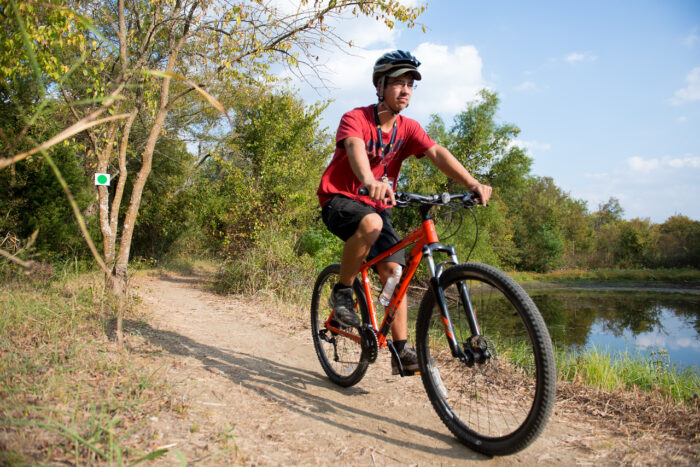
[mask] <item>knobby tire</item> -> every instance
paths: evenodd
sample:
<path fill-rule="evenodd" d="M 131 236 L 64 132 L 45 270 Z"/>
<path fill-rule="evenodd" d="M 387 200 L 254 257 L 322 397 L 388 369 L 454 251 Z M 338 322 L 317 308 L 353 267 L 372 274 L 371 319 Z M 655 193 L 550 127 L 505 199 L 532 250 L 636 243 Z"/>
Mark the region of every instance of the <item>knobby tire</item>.
<path fill-rule="evenodd" d="M 417 347 L 422 380 L 432 405 L 445 425 L 464 444 L 476 451 L 491 455 L 507 455 L 520 451 L 534 441 L 545 427 L 553 408 L 556 382 L 556 369 L 551 340 L 544 321 L 535 304 L 523 289 L 504 273 L 490 266 L 477 263 L 466 263 L 447 269 L 440 278 L 458 344 L 462 346 L 473 336 L 466 320 L 459 284 L 463 283 L 467 286 L 483 338 L 478 341 L 482 348 L 488 348 L 493 355 L 482 364 L 475 363 L 471 367 L 452 356 L 443 328 L 441 315 L 433 289 L 428 289 L 421 303 L 416 327 Z"/>

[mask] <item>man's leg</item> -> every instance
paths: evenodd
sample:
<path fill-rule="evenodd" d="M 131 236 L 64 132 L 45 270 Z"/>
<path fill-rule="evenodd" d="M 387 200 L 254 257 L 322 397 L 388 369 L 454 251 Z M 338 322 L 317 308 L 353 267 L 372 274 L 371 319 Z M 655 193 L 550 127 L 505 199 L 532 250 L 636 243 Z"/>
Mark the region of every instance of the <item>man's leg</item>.
<path fill-rule="evenodd" d="M 399 355 L 402 368 L 410 374 L 419 371 L 417 355 L 413 347 L 407 344 L 408 333 L 407 326 L 407 298 L 405 297 L 398 307 L 391 327 L 391 331 L 394 345 Z M 395 268 L 399 267 L 399 264 L 394 262 L 382 262 L 377 264 L 377 269 L 379 273 L 382 283 L 386 283 L 387 279 L 394 273 Z M 399 374 L 398 365 L 392 354 L 392 374 Z"/>
<path fill-rule="evenodd" d="M 383 220 L 378 214 L 372 213 L 364 216 L 359 223 L 355 232 L 346 242 L 343 251 L 339 281 L 334 287 L 331 299 L 335 318 L 342 326 L 357 327 L 361 326 L 361 321 L 354 308 L 352 284 L 358 271 L 380 234 L 383 226 Z"/>
<path fill-rule="evenodd" d="M 397 342 L 407 340 L 407 299 L 404 299 L 398 308 L 391 329 L 393 340 Z M 399 265 L 398 263 L 390 262 L 379 262 L 376 267 L 383 285 L 387 280 L 394 272 L 394 271 Z"/>
<path fill-rule="evenodd" d="M 372 246 L 375 243 L 381 232 L 383 224 L 382 218 L 377 214 L 368 214 L 361 220 L 355 233 L 347 241 L 344 246 L 341 264 L 339 282 L 346 286 L 351 287 L 354 279 L 365 259 L 369 253 Z"/>

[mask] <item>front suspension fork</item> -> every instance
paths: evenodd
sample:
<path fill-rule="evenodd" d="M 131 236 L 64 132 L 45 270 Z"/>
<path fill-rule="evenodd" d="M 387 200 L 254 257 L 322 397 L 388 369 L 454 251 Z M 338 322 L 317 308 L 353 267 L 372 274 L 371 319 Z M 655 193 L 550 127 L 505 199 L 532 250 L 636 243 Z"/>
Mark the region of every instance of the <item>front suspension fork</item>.
<path fill-rule="evenodd" d="M 440 284 L 440 279 L 445 265 L 455 265 L 459 263 L 454 246 L 443 245 L 438 243 L 423 246 L 423 252 L 428 264 L 430 275 L 430 284 L 440 311 L 443 327 L 453 356 L 468 364 L 473 364 L 474 360 L 473 352 L 469 348 L 474 337 L 481 336 L 475 313 L 465 282 L 458 282 L 460 298 L 471 333 L 470 339 L 462 346 L 457 340 L 442 286 Z M 440 252 L 447 253 L 450 257 L 449 261 L 442 262 L 436 265 L 433 258 L 433 252 Z"/>

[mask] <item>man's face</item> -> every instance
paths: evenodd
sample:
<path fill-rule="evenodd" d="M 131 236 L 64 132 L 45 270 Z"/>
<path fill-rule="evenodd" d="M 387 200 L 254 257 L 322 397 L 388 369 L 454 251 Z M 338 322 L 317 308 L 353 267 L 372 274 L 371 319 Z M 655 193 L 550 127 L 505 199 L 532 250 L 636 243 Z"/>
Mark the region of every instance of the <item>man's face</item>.
<path fill-rule="evenodd" d="M 402 111 L 408 106 L 414 87 L 414 76 L 410 73 L 406 73 L 398 77 L 390 77 L 386 78 L 386 83 L 384 91 L 384 98 L 387 104 L 395 111 Z"/>

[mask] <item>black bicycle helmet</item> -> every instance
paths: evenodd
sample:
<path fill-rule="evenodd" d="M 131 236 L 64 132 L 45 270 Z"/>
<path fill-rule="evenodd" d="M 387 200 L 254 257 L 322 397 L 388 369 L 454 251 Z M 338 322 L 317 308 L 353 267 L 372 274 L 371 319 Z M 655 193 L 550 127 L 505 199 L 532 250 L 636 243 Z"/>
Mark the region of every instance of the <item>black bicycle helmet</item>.
<path fill-rule="evenodd" d="M 388 76 L 393 77 L 399 76 L 405 73 L 410 72 L 413 76 L 415 80 L 421 80 L 421 76 L 417 69 L 420 63 L 411 53 L 406 51 L 396 50 L 383 55 L 375 62 L 372 80 L 375 87 L 379 84 L 382 79 Z"/>

